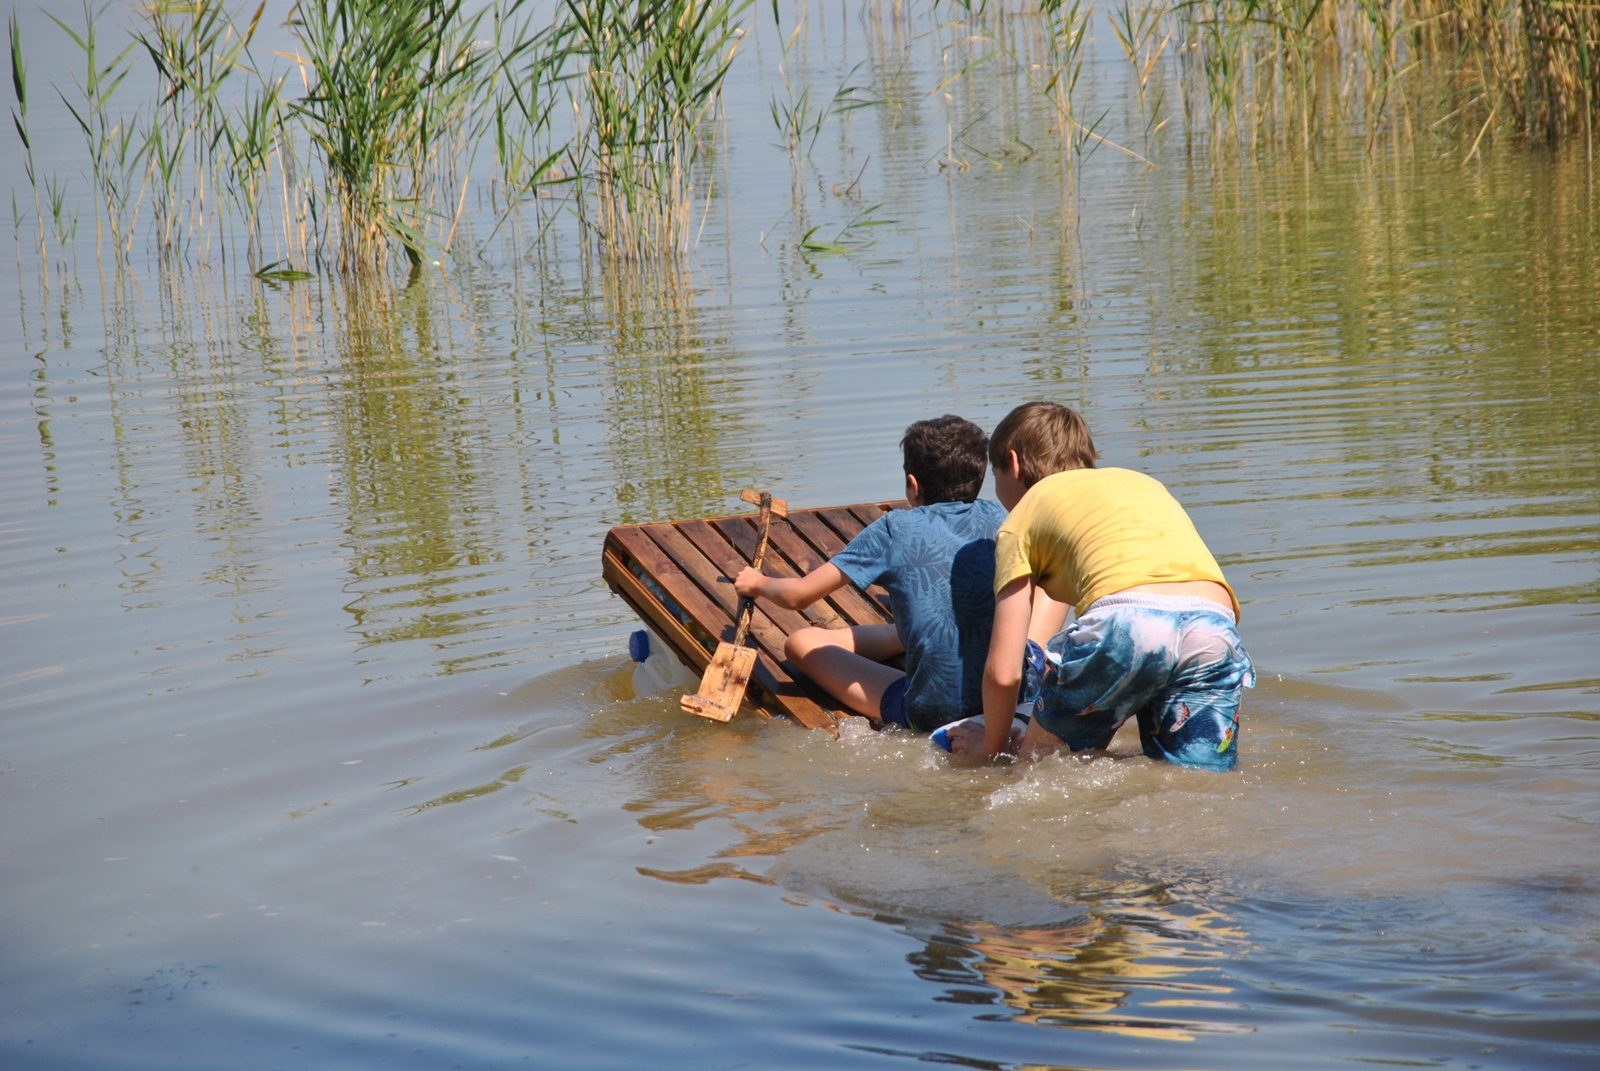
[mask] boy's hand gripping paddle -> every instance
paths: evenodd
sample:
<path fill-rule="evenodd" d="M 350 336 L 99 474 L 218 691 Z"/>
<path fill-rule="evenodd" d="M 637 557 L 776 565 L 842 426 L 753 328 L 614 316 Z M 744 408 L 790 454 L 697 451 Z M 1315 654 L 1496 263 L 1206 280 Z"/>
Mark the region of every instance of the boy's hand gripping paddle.
<path fill-rule="evenodd" d="M 744 646 L 753 612 L 754 600 L 747 597 L 740 600 L 737 626 L 732 642 L 720 642 L 705 672 L 697 693 L 682 697 L 681 706 L 697 715 L 721 722 L 729 722 L 739 709 L 758 655 L 755 648 Z M 770 518 L 775 509 L 781 517 L 786 513 L 781 502 L 775 501 L 769 492 L 759 494 L 758 546 L 751 565 L 759 570 L 767 547 Z M 757 496 L 747 491 L 741 497 L 747 501 Z"/>

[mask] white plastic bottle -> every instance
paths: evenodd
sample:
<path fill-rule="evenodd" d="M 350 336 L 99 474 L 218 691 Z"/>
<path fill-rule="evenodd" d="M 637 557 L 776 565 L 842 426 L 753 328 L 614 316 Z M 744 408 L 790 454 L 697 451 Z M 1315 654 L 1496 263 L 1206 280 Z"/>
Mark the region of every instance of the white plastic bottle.
<path fill-rule="evenodd" d="M 696 679 L 658 635 L 648 628 L 641 628 L 629 636 L 629 653 L 634 662 L 632 678 L 635 694 L 640 696 L 656 694 L 671 688 L 689 687 L 697 683 Z"/>

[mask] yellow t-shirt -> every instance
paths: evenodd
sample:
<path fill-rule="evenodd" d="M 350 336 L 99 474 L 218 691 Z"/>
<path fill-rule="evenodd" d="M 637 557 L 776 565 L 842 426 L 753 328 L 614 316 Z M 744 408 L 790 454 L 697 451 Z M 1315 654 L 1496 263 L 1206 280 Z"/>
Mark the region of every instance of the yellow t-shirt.
<path fill-rule="evenodd" d="M 1115 468 L 1065 470 L 1046 477 L 1030 488 L 1000 527 L 996 543 L 996 593 L 1018 578 L 1028 576 L 1052 598 L 1083 611 L 1098 599 L 1141 584 L 1207 580 L 1227 587 L 1236 618 L 1240 612 L 1237 598 L 1184 509 L 1158 480 L 1137 471 Z"/>

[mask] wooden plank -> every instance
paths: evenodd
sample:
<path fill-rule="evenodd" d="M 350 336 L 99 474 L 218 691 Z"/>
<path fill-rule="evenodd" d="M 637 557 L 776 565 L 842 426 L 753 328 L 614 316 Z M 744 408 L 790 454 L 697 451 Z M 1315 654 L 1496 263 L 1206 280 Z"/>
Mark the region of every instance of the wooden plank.
<path fill-rule="evenodd" d="M 795 631 L 812 623 L 802 614 L 758 600 L 752 617 L 751 638 L 757 637 L 757 623 L 765 621 L 773 631 L 763 630 L 760 638 L 757 677 L 778 698 L 787 700 L 793 714 L 802 722 L 815 706 L 815 715 L 825 715 L 827 727 L 831 727 L 836 717 L 817 704 L 813 695 L 833 703 L 831 698 L 796 678 L 783 658 L 784 641 Z M 726 577 L 731 577 L 753 560 L 757 542 L 755 527 L 747 518 L 734 517 L 708 521 L 677 521 L 672 526 L 698 548 L 712 564 L 720 564 Z M 772 562 L 771 538 L 784 525 L 775 518 L 769 526 L 769 556 L 763 566 Z M 738 541 L 738 545 L 728 541 L 726 534 L 732 534 Z M 764 679 L 763 672 L 772 679 Z"/>
<path fill-rule="evenodd" d="M 757 538 L 754 517 L 746 513 L 720 517 L 614 527 L 607 535 L 602 571 L 607 583 L 670 645 L 685 664 L 703 672 L 717 643 L 732 638 L 739 601 L 730 579 L 753 558 Z M 876 584 L 865 594 L 848 585 L 805 612 L 788 611 L 760 599 L 753 610 L 749 638 L 758 655 L 751 681 L 750 705 L 766 714 L 766 704 L 806 726 L 837 733 L 837 720 L 846 714 L 812 683 L 793 674 L 781 657 L 787 636 L 807 625 L 875 624 L 892 622 L 887 593 Z M 899 503 L 866 503 L 852 506 L 790 511 L 787 519 L 772 519 L 765 569 L 774 576 L 799 576 L 826 562 L 866 526 Z"/>
<path fill-rule="evenodd" d="M 790 524 L 825 556 L 831 558 L 872 521 L 894 508 L 905 508 L 906 502 L 863 503 L 857 506 L 820 508 L 795 513 Z"/>
<path fill-rule="evenodd" d="M 847 507 L 830 507 L 816 510 L 815 515 L 836 532 L 846 543 L 867 526 Z"/>
<path fill-rule="evenodd" d="M 789 525 L 798 533 L 825 559 L 830 559 L 842 550 L 861 529 L 852 514 L 840 519 L 840 525 L 848 534 L 843 536 L 838 529 L 822 520 L 820 509 L 792 514 Z M 847 602 L 834 601 L 834 605 L 847 624 L 866 624 L 889 619 L 889 604 L 886 592 L 879 586 L 865 594 L 852 587 L 852 596 L 842 596 Z M 870 597 L 873 591 L 880 597 Z"/>
<path fill-rule="evenodd" d="M 614 528 L 610 535 L 625 556 L 639 563 L 648 575 L 696 622 L 709 633 L 714 643 L 720 634 L 720 626 L 713 632 L 713 623 L 729 618 L 726 610 L 705 595 L 699 586 L 693 582 L 642 528 Z M 709 661 L 709 651 L 703 655 Z"/>
<path fill-rule="evenodd" d="M 803 538 L 795 526 L 789 523 L 773 526 L 770 535 L 771 546 L 768 554 L 776 550 L 782 563 L 790 570 L 782 575 L 801 576 L 826 563 L 832 555 L 820 552 L 808 541 Z"/>
<path fill-rule="evenodd" d="M 864 504 L 848 507 L 848 512 L 854 515 L 858 520 L 863 528 L 869 525 L 878 519 L 885 513 L 891 510 L 884 504 Z"/>
<path fill-rule="evenodd" d="M 757 646 L 776 663 L 782 661 L 785 642 L 789 634 L 810 623 L 799 613 L 776 606 L 764 600 L 757 600 L 751 618 L 750 637 L 757 640 Z M 720 568 L 727 581 L 725 586 L 732 592 L 731 577 L 750 563 L 749 558 L 741 556 L 707 523 L 700 520 L 676 523 L 676 531 L 688 539 L 714 565 Z"/>
<path fill-rule="evenodd" d="M 821 559 L 828 560 L 844 548 L 848 541 L 821 520 L 814 511 L 808 511 L 803 514 L 799 513 L 792 515 L 788 522 L 791 529 L 804 538 L 807 543 Z"/>
<path fill-rule="evenodd" d="M 721 566 L 711 561 L 687 535 L 684 528 L 697 522 L 683 522 L 650 527 L 649 535 L 678 566 L 691 576 L 700 589 L 722 609 L 723 616 L 714 629 L 709 622 L 703 622 L 719 641 L 728 642 L 734 638 L 739 600 L 730 578 Z M 781 658 L 786 632 L 773 621 L 769 613 L 770 605 L 759 600 L 751 619 L 749 638 L 775 662 Z"/>
<path fill-rule="evenodd" d="M 826 627 L 837 627 L 886 623 L 891 620 L 878 603 L 870 599 L 852 584 L 847 584 L 822 601 L 827 609 L 819 612 L 815 607 L 806 616 L 811 622 Z M 809 545 L 799 540 L 791 530 L 773 531 L 772 542 L 787 553 L 791 550 L 791 544 L 799 544 L 792 549 L 795 555 L 814 560 L 814 555 L 806 555 Z M 808 565 L 807 571 L 816 566 Z"/>
<path fill-rule="evenodd" d="M 805 622 L 829 628 L 892 623 L 892 616 L 886 612 L 887 594 L 881 587 L 875 586 L 871 589 L 883 594 L 886 603 L 882 606 L 853 585 L 848 583 L 828 597 L 801 614 Z M 744 518 L 734 517 L 707 522 L 737 545 L 744 547 L 746 557 L 752 556 L 756 540 L 755 527 Z M 789 526 L 774 526 L 769 533 L 769 548 L 765 571 L 773 575 L 783 575 L 778 568 L 773 567 L 772 547 L 791 541 L 806 547 L 804 543 L 795 539 Z M 903 670 L 903 658 L 898 656 L 887 663 Z M 832 698 L 824 696 L 827 701 L 833 702 Z"/>
<path fill-rule="evenodd" d="M 764 570 L 769 575 L 781 577 L 803 575 L 825 561 L 794 535 L 792 528 L 786 523 L 774 523 L 769 529 L 769 548 Z M 757 537 L 756 527 L 745 518 L 731 517 L 707 522 L 743 556 L 745 563 L 753 558 Z M 786 620 L 785 626 L 791 632 L 808 625 L 831 627 L 837 622 L 852 623 L 839 605 L 830 599 L 801 611 L 785 611 L 797 615 L 801 620 Z"/>
<path fill-rule="evenodd" d="M 702 642 L 672 616 L 644 586 L 611 584 L 632 606 L 653 624 L 662 624 L 661 636 L 671 644 L 684 644 L 689 658 L 701 672 L 711 659 L 710 646 L 733 635 L 737 600 L 730 583 L 721 585 L 709 561 L 670 524 L 613 528 L 607 542 L 619 551 L 617 569 L 630 576 L 626 559 L 637 561 L 655 583 L 694 620 L 708 639 Z M 811 698 L 816 693 L 798 684 L 780 662 L 784 634 L 759 609 L 752 616 L 751 636 L 759 638 L 757 664 L 751 680 L 802 726 L 836 732 L 837 715 Z M 772 715 L 756 701 L 751 704 L 766 717 Z"/>
<path fill-rule="evenodd" d="M 715 521 L 696 520 L 675 522 L 674 527 L 699 549 L 715 567 L 721 569 L 728 589 L 732 591 L 732 578 L 742 569 L 752 564 L 758 542 L 755 530 L 737 517 Z M 786 628 L 800 627 L 804 622 L 793 621 L 799 614 L 769 604 L 766 609 L 770 619 Z M 772 537 L 784 524 L 775 520 L 770 524 L 768 555 L 762 566 L 774 564 Z"/>

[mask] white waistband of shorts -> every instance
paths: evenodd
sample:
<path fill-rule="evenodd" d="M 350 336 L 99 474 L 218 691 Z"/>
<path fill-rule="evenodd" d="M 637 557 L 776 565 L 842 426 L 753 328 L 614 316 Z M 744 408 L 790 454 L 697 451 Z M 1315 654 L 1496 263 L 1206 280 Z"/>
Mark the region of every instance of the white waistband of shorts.
<path fill-rule="evenodd" d="M 1236 618 L 1231 608 L 1208 598 L 1190 595 L 1169 595 L 1142 592 L 1107 595 L 1097 600 L 1087 608 L 1083 617 L 1098 611 L 1120 608 L 1139 607 L 1175 612 L 1210 612 L 1219 614 L 1236 623 Z"/>

